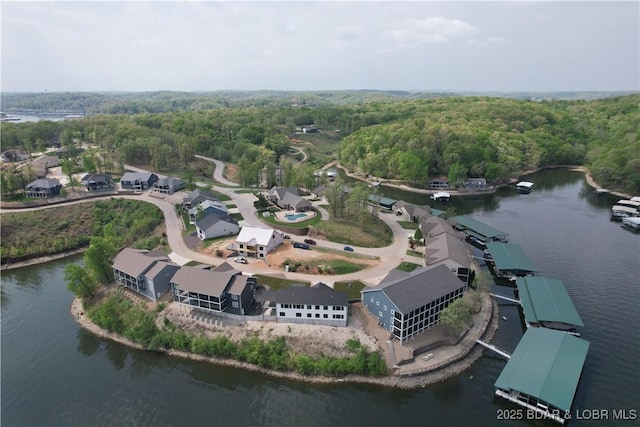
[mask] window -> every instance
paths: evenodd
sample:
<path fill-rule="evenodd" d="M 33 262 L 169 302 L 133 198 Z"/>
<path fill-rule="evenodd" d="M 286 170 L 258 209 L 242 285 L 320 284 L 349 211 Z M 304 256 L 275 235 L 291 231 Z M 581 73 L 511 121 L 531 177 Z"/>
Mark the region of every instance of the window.
<path fill-rule="evenodd" d="M 238 308 L 239 304 L 238 306 L 238 302 L 232 302 L 232 307 L 234 308 Z"/>
<path fill-rule="evenodd" d="M 323 314 L 323 318 L 326 319 L 328 318 L 328 314 Z"/>
<path fill-rule="evenodd" d="M 326 306 L 323 306 L 324 311 L 325 310 L 328 310 L 328 306 L 324 305 Z"/>
<path fill-rule="evenodd" d="M 318 314 L 317 312 L 315 315 L 315 318 L 319 318 L 320 316 L 319 312 Z"/>
<path fill-rule="evenodd" d="M 384 311 L 387 311 L 387 305 L 384 305 L 383 307 Z"/>
<path fill-rule="evenodd" d="M 380 301 L 376 301 L 376 306 L 380 306 Z"/>
<path fill-rule="evenodd" d="M 318 306 L 317 304 L 315 307 L 316 310 L 319 310 L 320 308 L 319 304 Z"/>
<path fill-rule="evenodd" d="M 312 314 L 311 313 L 307 313 L 307 318 L 311 318 L 312 316 Z"/>
<path fill-rule="evenodd" d="M 232 294 L 231 296 L 232 300 L 238 300 L 238 295 Z"/>
<path fill-rule="evenodd" d="M 312 309 L 312 306 L 311 305 L 307 305 L 307 309 L 310 309 L 308 310 Z"/>
<path fill-rule="evenodd" d="M 379 311 L 379 317 L 383 317 L 384 316 L 382 311 Z"/>
<path fill-rule="evenodd" d="M 302 317 L 302 314 L 298 312 L 297 314 L 296 312 L 296 317 Z"/>
<path fill-rule="evenodd" d="M 285 316 L 285 312 L 280 312 L 279 315 L 280 317 L 284 317 Z"/>

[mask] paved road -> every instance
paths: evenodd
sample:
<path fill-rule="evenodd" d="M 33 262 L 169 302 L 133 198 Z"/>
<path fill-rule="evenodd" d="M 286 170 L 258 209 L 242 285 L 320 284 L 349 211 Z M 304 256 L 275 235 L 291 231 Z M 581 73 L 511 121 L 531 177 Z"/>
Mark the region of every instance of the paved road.
<path fill-rule="evenodd" d="M 376 284 L 391 270 L 395 268 L 403 261 L 407 261 L 421 264 L 423 260 L 405 255 L 408 248 L 407 231 L 401 227 L 394 215 L 388 214 L 380 214 L 380 218 L 388 225 L 393 232 L 393 243 L 389 246 L 382 248 L 369 248 L 353 246 L 355 253 L 380 258 L 380 263 L 374 266 L 358 272 L 344 275 L 324 276 L 308 274 L 285 272 L 275 272 L 265 269 L 264 261 L 253 261 L 248 264 L 234 264 L 235 268 L 249 273 L 270 275 L 314 283 L 320 281 L 331 285 L 337 281 L 359 280 L 369 284 Z M 110 195 L 103 198 L 116 197 L 144 201 L 158 206 L 162 211 L 165 218 L 168 243 L 174 253 L 182 258 L 213 265 L 218 265 L 222 262 L 220 258 L 196 252 L 187 247 L 182 236 L 182 219 L 178 217 L 172 201 L 152 196 L 150 190 L 138 195 Z M 253 193 L 243 192 L 238 192 L 233 188 L 211 186 L 217 191 L 230 197 L 244 217 L 244 224 L 256 227 L 264 227 L 263 223 L 257 218 L 253 202 L 257 200 Z M 342 252 L 345 245 L 329 241 L 316 239 L 319 246 L 337 250 Z M 58 204 L 32 208 L 2 210 L 0 213 L 11 212 L 20 212 L 62 206 Z M 93 198 L 68 202 L 68 204 L 86 203 L 99 199 Z M 223 162 L 211 159 L 216 165 L 216 176 Z M 127 169 L 139 172 L 147 172 L 143 169 L 127 166 Z M 201 186 L 208 185 L 203 183 L 197 183 Z M 206 160 L 210 159 L 197 156 Z"/>

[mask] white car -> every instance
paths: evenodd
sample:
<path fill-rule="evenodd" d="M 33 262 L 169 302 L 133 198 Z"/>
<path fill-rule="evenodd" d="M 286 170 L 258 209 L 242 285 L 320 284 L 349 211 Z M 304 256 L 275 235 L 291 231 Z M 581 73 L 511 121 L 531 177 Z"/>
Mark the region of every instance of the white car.
<path fill-rule="evenodd" d="M 234 261 L 237 263 L 248 264 L 248 260 L 246 258 L 242 257 L 236 257 Z"/>

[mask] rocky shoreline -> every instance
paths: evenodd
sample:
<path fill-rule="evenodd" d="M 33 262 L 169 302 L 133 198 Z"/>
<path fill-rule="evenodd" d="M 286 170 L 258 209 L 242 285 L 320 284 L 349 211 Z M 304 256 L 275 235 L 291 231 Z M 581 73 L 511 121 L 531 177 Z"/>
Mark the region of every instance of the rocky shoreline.
<path fill-rule="evenodd" d="M 327 384 L 348 382 L 353 383 L 362 383 L 404 389 L 412 389 L 421 388 L 444 381 L 460 374 L 471 367 L 475 361 L 482 357 L 483 348 L 479 346 L 472 346 L 466 354 L 462 354 L 458 360 L 436 370 L 408 377 L 402 377 L 394 375 L 389 375 L 382 377 L 370 377 L 354 375 L 348 375 L 344 377 L 305 376 L 292 372 L 283 372 L 265 369 L 248 363 L 234 360 L 212 357 L 207 357 L 185 352 L 173 350 L 166 351 L 167 355 L 178 357 L 191 360 L 200 361 L 258 372 L 275 377 L 312 383 Z M 74 320 L 83 328 L 102 338 L 111 340 L 138 350 L 145 350 L 142 346 L 122 336 L 103 329 L 91 321 L 86 315 L 80 298 L 74 298 L 70 308 L 70 312 Z M 492 300 L 492 315 L 482 339 L 489 341 L 494 335 L 498 327 L 498 305 Z"/>

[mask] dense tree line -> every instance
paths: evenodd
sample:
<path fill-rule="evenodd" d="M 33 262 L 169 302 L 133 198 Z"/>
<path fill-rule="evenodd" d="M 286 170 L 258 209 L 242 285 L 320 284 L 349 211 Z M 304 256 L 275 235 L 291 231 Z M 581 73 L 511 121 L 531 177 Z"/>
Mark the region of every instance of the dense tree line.
<path fill-rule="evenodd" d="M 589 165 L 602 185 L 631 192 L 640 192 L 637 169 L 640 161 L 637 130 L 639 94 L 592 101 L 541 101 L 480 97 L 442 97 L 434 99 L 414 99 L 409 96 L 351 104 L 313 104 L 301 102 L 295 105 L 273 106 L 268 97 L 260 107 L 257 99 L 251 99 L 252 106 L 227 106 L 198 110 L 182 110 L 166 113 L 97 115 L 71 121 L 4 124 L 1 136 L 2 148 L 42 146 L 58 136 L 64 146 L 77 139 L 95 146 L 102 152 L 113 154 L 112 164 L 150 164 L 158 171 L 184 169 L 195 153 L 238 164 L 243 185 L 259 185 L 266 172 L 268 186 L 277 183 L 276 167 L 289 148 L 289 137 L 302 125 L 314 124 L 321 129 L 338 129 L 344 138 L 340 143 L 339 160 L 350 169 L 386 179 L 402 181 L 423 187 L 428 177 L 446 175 L 454 184 L 468 177 L 482 177 L 499 182 L 536 168 L 562 164 Z M 303 182 L 309 173 L 301 173 L 298 182 Z M 330 94 L 337 99 L 338 92 Z M 176 100 L 168 96 L 167 102 Z"/>

